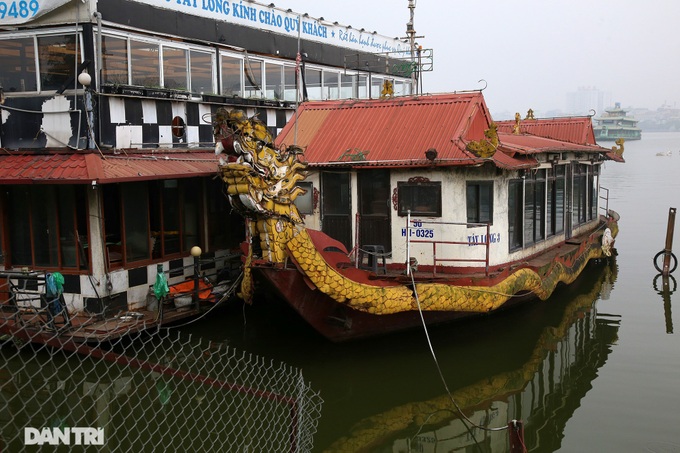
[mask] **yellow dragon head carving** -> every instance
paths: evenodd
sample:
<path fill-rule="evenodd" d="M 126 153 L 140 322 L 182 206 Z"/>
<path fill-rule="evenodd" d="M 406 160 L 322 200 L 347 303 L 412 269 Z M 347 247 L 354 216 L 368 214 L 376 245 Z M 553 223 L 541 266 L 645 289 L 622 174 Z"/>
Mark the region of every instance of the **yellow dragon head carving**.
<path fill-rule="evenodd" d="M 219 172 L 226 186 L 226 193 L 233 208 L 242 215 L 251 220 L 251 236 L 260 238 L 264 258 L 277 263 L 285 260 L 285 244 L 292 236 L 295 225 L 303 222 L 294 200 L 305 191 L 296 184 L 307 176 L 307 164 L 298 160 L 303 150 L 296 146 L 278 149 L 274 145 L 273 138 L 266 125 L 254 117 L 250 118 L 241 110 L 231 110 L 219 108 L 213 118 L 213 128 L 216 145 L 215 153 L 220 156 Z"/>

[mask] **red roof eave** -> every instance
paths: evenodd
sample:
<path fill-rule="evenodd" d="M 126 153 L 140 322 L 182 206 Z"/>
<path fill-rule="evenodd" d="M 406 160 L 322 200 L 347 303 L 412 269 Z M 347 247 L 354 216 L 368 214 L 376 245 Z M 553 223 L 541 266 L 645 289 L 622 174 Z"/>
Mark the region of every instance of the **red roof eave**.
<path fill-rule="evenodd" d="M 218 161 L 213 152 L 200 152 L 159 152 L 122 156 L 106 156 L 94 153 L 82 154 L 13 154 L 0 156 L 0 184 L 90 184 L 94 182 L 101 184 L 149 180 L 182 178 L 211 175 L 217 173 Z"/>

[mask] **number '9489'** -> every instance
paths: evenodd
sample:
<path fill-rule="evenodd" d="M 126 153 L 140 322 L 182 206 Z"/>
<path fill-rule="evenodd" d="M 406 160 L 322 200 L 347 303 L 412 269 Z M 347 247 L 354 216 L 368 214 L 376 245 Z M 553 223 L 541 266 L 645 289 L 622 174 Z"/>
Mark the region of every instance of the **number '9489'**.
<path fill-rule="evenodd" d="M 0 1 L 0 20 L 8 17 L 17 18 L 26 18 L 34 16 L 38 11 L 40 7 L 38 0 L 20 0 L 18 1 L 14 1 L 8 2 L 4 1 Z"/>

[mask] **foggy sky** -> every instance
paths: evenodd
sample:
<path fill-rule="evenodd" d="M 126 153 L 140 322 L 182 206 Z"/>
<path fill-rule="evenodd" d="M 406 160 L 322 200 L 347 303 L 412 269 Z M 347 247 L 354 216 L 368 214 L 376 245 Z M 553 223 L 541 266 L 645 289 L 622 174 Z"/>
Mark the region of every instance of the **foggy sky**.
<path fill-rule="evenodd" d="M 417 0 L 414 22 L 419 44 L 434 51 L 434 71 L 424 74 L 422 91 L 430 93 L 480 89 L 486 80 L 485 99 L 492 112 L 507 111 L 524 113 L 530 108 L 540 112 L 554 109 L 565 110 L 567 93 L 576 91 L 580 87 L 591 87 L 611 93 L 611 100 L 625 107 L 658 109 L 663 103 L 680 109 L 680 2 L 676 0 L 484 0 Z M 277 0 L 276 6 L 358 28 L 364 28 L 391 37 L 404 37 L 409 15 L 408 0 Z"/>

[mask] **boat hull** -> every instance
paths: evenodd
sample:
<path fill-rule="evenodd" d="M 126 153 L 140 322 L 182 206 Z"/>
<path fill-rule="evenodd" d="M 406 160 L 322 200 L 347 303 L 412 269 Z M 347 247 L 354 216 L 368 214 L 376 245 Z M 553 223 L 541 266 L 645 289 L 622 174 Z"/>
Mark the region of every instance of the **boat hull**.
<path fill-rule="evenodd" d="M 547 300 L 559 283 L 571 284 L 584 269 L 589 260 L 602 257 L 601 234 L 597 231 L 585 237 L 577 244 L 571 240 L 564 253 L 556 253 L 548 260 L 544 254 L 536 259 L 542 263 L 539 267 L 519 269 L 510 274 L 478 281 L 476 286 L 454 283 L 454 279 L 437 283 L 437 289 L 447 296 L 438 299 L 443 300 L 446 308 L 427 306 L 427 284 L 417 283 L 413 292 L 415 303 L 411 309 L 379 314 L 366 309 L 354 308 L 349 303 L 341 303 L 317 287 L 299 267 L 290 265 L 285 267 L 262 264 L 252 266 L 253 276 L 261 283 L 265 283 L 267 291 L 276 293 L 292 307 L 304 320 L 323 336 L 334 342 L 340 342 L 387 334 L 419 327 L 424 322 L 428 325 L 438 324 L 458 319 L 485 315 L 520 303 L 538 299 Z M 475 307 L 470 303 L 479 293 L 491 296 L 503 295 L 498 303 L 482 311 L 465 307 Z M 517 276 L 528 272 L 534 277 L 533 282 L 529 287 L 524 283 L 516 284 Z M 401 286 L 413 291 L 413 285 L 406 284 Z"/>

